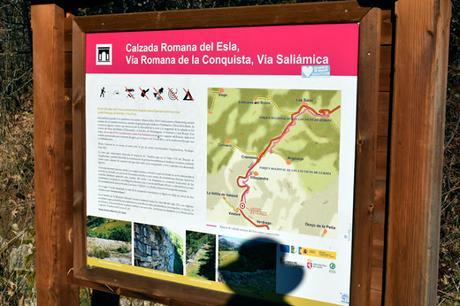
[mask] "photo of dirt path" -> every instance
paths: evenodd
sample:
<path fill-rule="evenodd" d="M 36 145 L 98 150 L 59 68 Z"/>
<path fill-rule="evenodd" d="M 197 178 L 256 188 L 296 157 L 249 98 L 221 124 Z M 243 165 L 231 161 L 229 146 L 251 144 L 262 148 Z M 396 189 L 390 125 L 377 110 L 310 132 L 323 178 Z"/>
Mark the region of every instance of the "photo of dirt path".
<path fill-rule="evenodd" d="M 216 277 L 216 236 L 211 234 L 202 233 L 190 231 L 187 231 L 186 236 L 186 275 L 193 277 L 215 281 Z"/>

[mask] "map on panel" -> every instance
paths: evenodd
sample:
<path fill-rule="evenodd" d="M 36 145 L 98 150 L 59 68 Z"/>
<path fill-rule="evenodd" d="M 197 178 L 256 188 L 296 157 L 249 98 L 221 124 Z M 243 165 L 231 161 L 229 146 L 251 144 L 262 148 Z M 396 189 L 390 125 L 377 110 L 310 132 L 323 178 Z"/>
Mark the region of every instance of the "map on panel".
<path fill-rule="evenodd" d="M 207 217 L 210 222 L 326 237 L 335 237 L 338 219 L 338 189 L 341 91 L 331 90 L 304 90 L 208 88 L 207 174 Z"/>

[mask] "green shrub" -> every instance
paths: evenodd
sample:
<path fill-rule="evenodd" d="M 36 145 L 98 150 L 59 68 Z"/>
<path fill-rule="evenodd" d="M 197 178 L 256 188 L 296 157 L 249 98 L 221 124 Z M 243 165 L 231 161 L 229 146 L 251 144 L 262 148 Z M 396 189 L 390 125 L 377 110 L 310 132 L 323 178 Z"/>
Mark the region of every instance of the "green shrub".
<path fill-rule="evenodd" d="M 127 241 L 125 242 L 131 241 L 131 228 L 129 227 L 117 227 L 110 231 L 110 233 L 108 239 L 120 241 Z"/>
<path fill-rule="evenodd" d="M 99 217 L 87 216 L 87 225 L 88 229 L 91 229 L 97 227 L 106 222 L 107 222 L 108 219 L 101 218 Z"/>
<path fill-rule="evenodd" d="M 102 259 L 106 258 L 110 256 L 110 252 L 104 248 L 99 246 L 96 246 L 88 251 L 88 256 L 97 258 Z"/>
<path fill-rule="evenodd" d="M 129 247 L 125 245 L 123 245 L 119 247 L 115 250 L 119 253 L 124 253 L 122 254 L 129 253 L 131 251 Z"/>

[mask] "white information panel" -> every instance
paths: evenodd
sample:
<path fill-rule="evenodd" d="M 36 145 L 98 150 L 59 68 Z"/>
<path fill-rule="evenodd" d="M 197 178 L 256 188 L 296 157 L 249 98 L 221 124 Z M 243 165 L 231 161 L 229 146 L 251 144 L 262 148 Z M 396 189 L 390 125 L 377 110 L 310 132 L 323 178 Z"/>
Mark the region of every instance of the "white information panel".
<path fill-rule="evenodd" d="M 357 92 L 358 24 L 308 25 L 86 34 L 86 130 L 87 252 L 89 265 L 107 268 L 221 291 L 230 292 L 298 305 L 348 305 L 350 288 Z"/>

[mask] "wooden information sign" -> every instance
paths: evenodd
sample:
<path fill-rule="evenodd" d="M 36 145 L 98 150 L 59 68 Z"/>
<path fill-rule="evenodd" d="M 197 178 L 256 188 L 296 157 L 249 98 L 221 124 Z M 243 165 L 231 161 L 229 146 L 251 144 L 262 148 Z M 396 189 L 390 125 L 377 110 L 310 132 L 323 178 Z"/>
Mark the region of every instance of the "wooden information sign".
<path fill-rule="evenodd" d="M 163 287 L 162 294 L 188 302 L 218 304 L 226 301 L 233 293 L 274 302 L 286 302 L 301 305 L 333 305 L 349 303 L 351 282 L 366 269 L 362 254 L 370 240 L 362 238 L 364 228 L 370 226 L 367 216 L 373 195 L 372 170 L 376 156 L 377 124 L 378 76 L 380 10 L 356 9 L 343 19 L 343 9 L 331 10 L 325 19 L 311 19 L 306 6 L 280 6 L 250 12 L 246 9 L 171 12 L 164 16 L 166 22 L 156 22 L 160 13 L 75 18 L 73 31 L 74 159 L 74 192 L 81 195 L 75 215 L 75 275 L 90 279 L 96 275 L 106 275 L 123 286 L 142 289 Z M 247 16 L 235 22 L 234 15 Z M 138 21 L 134 26 L 129 23 L 130 18 Z M 285 16 L 279 19 L 279 9 Z"/>
<path fill-rule="evenodd" d="M 398 197 L 392 193 L 398 158 L 389 159 L 390 144 L 395 153 L 400 143 L 394 126 L 390 139 L 392 71 L 404 72 L 392 67 L 392 54 L 399 60 L 393 44 L 393 22 L 390 11 L 363 6 L 353 1 L 157 12 L 84 17 L 65 16 L 61 7 L 49 4 L 34 4 L 32 14 L 34 33 L 34 80 L 36 128 L 37 254 L 37 285 L 39 305 L 78 304 L 77 286 L 157 301 L 170 305 L 396 305 L 405 298 L 387 280 L 395 278 L 395 269 L 388 269 L 396 251 L 395 216 L 405 212 L 392 204 Z M 443 51 L 450 6 L 443 5 L 437 43 Z M 408 286 L 414 293 L 410 301 L 430 300 L 431 290 L 420 291 Z M 46 170 L 62 165 L 64 173 Z M 385 245 L 393 256 L 384 259 Z M 47 231 L 64 233 L 47 238 Z M 442 67 L 442 50 L 437 61 Z M 53 67 L 47 76 L 45 67 Z M 385 241 L 386 232 L 393 240 Z"/>

